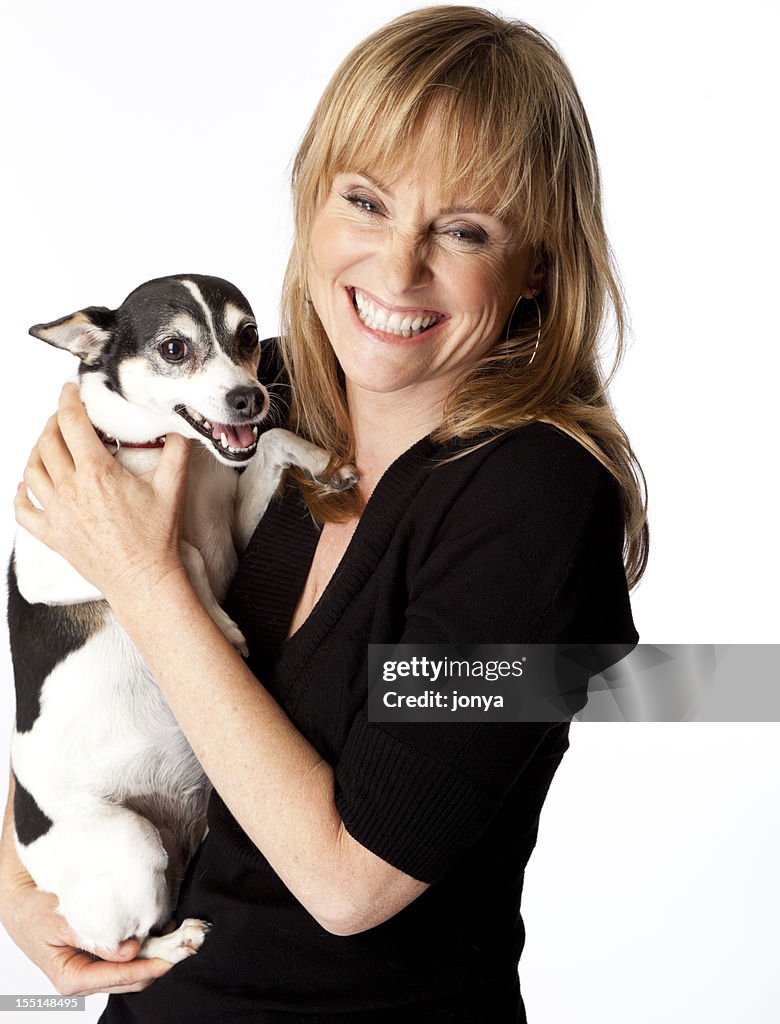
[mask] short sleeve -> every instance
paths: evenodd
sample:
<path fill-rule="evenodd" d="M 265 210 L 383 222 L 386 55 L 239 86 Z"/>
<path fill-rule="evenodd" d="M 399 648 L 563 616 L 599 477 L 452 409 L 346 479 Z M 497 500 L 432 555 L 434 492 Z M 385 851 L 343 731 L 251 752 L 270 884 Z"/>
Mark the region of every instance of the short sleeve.
<path fill-rule="evenodd" d="M 466 854 L 499 810 L 505 793 L 520 777 L 543 743 L 547 756 L 562 755 L 568 745 L 566 726 L 537 723 L 369 723 L 365 709 L 360 709 L 336 769 L 336 804 L 348 833 L 382 859 L 422 882 L 435 882 Z"/>
<path fill-rule="evenodd" d="M 576 442 L 559 432 L 540 447 L 529 438 L 519 445 L 504 446 L 483 465 L 452 506 L 410 588 L 403 643 L 610 643 L 614 661 L 636 644 L 622 560 L 623 525 L 619 494 L 606 470 Z M 529 768 L 537 758 L 561 756 L 568 745 L 567 723 L 370 723 L 364 707 L 355 719 L 335 769 L 337 806 L 347 829 L 355 839 L 388 862 L 421 881 L 435 882 L 460 860 L 485 831 L 511 788 L 535 773 Z"/>

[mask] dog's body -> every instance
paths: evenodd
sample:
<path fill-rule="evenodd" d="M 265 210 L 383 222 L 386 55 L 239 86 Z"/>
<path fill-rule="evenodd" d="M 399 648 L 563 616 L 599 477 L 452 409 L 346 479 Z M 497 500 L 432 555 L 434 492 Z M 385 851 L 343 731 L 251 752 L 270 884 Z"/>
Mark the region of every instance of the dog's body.
<path fill-rule="evenodd" d="M 168 936 L 146 938 L 167 923 L 185 865 L 204 834 L 208 782 L 150 673 L 99 592 L 58 555 L 21 530 L 9 572 L 9 625 L 17 691 L 17 721 L 12 748 L 17 846 L 22 861 L 40 888 L 58 895 L 60 909 L 85 949 L 113 948 L 130 936 L 145 940 L 141 954 L 177 961 L 199 949 L 208 924 L 190 919 Z M 234 646 L 246 652 L 242 633 L 220 607 L 242 552 L 279 483 L 282 470 L 293 463 L 322 480 L 330 459 L 324 451 L 281 429 L 258 435 L 256 426 L 268 412 L 269 395 L 257 378 L 257 333 L 251 310 L 240 292 L 220 279 L 186 275 L 149 282 L 134 291 L 117 311 L 90 308 L 30 332 L 79 356 L 81 395 L 91 420 L 124 466 L 135 475 L 153 469 L 161 455 L 161 435 L 175 431 L 208 443 L 193 446 L 184 506 L 182 556 L 192 583 L 210 614 Z M 356 477 L 348 466 L 327 482 L 334 487 L 352 486 Z"/>

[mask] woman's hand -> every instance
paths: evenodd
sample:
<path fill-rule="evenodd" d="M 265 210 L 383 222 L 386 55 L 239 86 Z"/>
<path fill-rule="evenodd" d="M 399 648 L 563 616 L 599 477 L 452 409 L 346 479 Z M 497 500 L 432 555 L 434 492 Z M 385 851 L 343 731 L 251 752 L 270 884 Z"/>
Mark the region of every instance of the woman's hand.
<path fill-rule="evenodd" d="M 57 414 L 50 419 L 31 454 L 15 500 L 16 521 L 38 539 L 66 558 L 83 577 L 96 586 L 111 603 L 125 593 L 148 594 L 167 573 L 181 570 L 179 543 L 181 531 L 181 501 L 186 483 L 189 442 L 178 434 L 169 434 L 158 465 L 154 472 L 137 478 L 125 470 L 108 451 L 93 429 L 74 384 L 64 385 Z M 33 495 L 40 509 L 29 499 L 28 491 Z"/>
<path fill-rule="evenodd" d="M 88 995 L 100 992 L 124 992 L 139 991 L 167 972 L 173 965 L 161 959 L 135 959 L 140 945 L 136 939 L 124 941 L 115 951 L 100 951 L 100 960 L 76 948 L 74 936 L 63 917 L 56 912 L 56 898 L 37 889 L 29 876 L 20 874 L 14 886 L 3 890 L 3 922 L 12 940 L 46 975 L 61 995 Z"/>
<path fill-rule="evenodd" d="M 100 960 L 76 947 L 76 939 L 63 917 L 56 912 L 57 898 L 37 889 L 31 877 L 20 861 L 14 842 L 13 806 L 15 782 L 12 774 L 0 841 L 0 917 L 10 937 L 29 958 L 43 971 L 61 995 L 85 995 L 101 992 L 138 991 L 166 973 L 173 965 L 161 959 L 135 960 L 140 946 L 136 939 L 124 941 L 115 951 L 100 951 Z"/>

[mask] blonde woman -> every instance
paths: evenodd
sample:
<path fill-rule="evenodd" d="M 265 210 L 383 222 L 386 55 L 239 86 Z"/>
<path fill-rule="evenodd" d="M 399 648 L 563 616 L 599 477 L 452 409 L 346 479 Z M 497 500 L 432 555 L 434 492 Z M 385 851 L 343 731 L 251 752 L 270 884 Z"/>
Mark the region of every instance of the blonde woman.
<path fill-rule="evenodd" d="M 158 961 L 136 961 L 134 940 L 97 962 L 75 951 L 50 899 L 34 890 L 14 856 L 9 808 L 3 856 L 4 921 L 18 943 L 65 992 L 111 991 L 106 1023 L 230 1021 L 375 1024 L 525 1021 L 517 968 L 524 937 L 519 900 L 544 798 L 568 743 L 566 723 L 373 723 L 365 712 L 368 643 L 637 642 L 627 592 L 644 570 L 648 544 L 640 470 L 609 403 L 596 347 L 608 309 L 622 335 L 621 301 L 602 224 L 598 169 L 588 123 L 570 74 L 552 45 L 530 26 L 469 7 L 433 7 L 407 13 L 366 39 L 342 62 L 314 114 L 293 165 L 296 238 L 285 281 L 281 338 L 265 344 L 265 357 L 291 385 L 290 425 L 360 469 L 355 494 L 323 495 L 305 481 L 290 480 L 256 532 L 234 582 L 229 605 L 253 652 L 247 664 L 231 649 L 196 599 L 177 555 L 178 504 L 187 468 L 187 443 L 172 435 L 153 481 L 134 479 L 118 467 L 95 435 L 72 388 L 31 456 L 24 480 L 47 511 L 34 510 L 20 487 L 16 517 L 98 586 L 141 651 L 214 785 L 209 832 L 185 879 L 177 915 L 206 917 L 214 926 L 199 954 L 172 969 Z"/>

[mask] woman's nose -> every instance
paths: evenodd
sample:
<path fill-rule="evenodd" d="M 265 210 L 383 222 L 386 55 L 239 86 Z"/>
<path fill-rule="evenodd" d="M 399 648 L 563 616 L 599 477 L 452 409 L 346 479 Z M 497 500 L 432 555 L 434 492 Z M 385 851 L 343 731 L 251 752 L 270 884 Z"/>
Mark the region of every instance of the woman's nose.
<path fill-rule="evenodd" d="M 401 297 L 406 293 L 429 284 L 432 277 L 432 272 L 429 262 L 428 245 L 420 237 L 393 232 L 388 242 L 384 258 L 384 270 L 385 284 L 390 296 Z"/>

